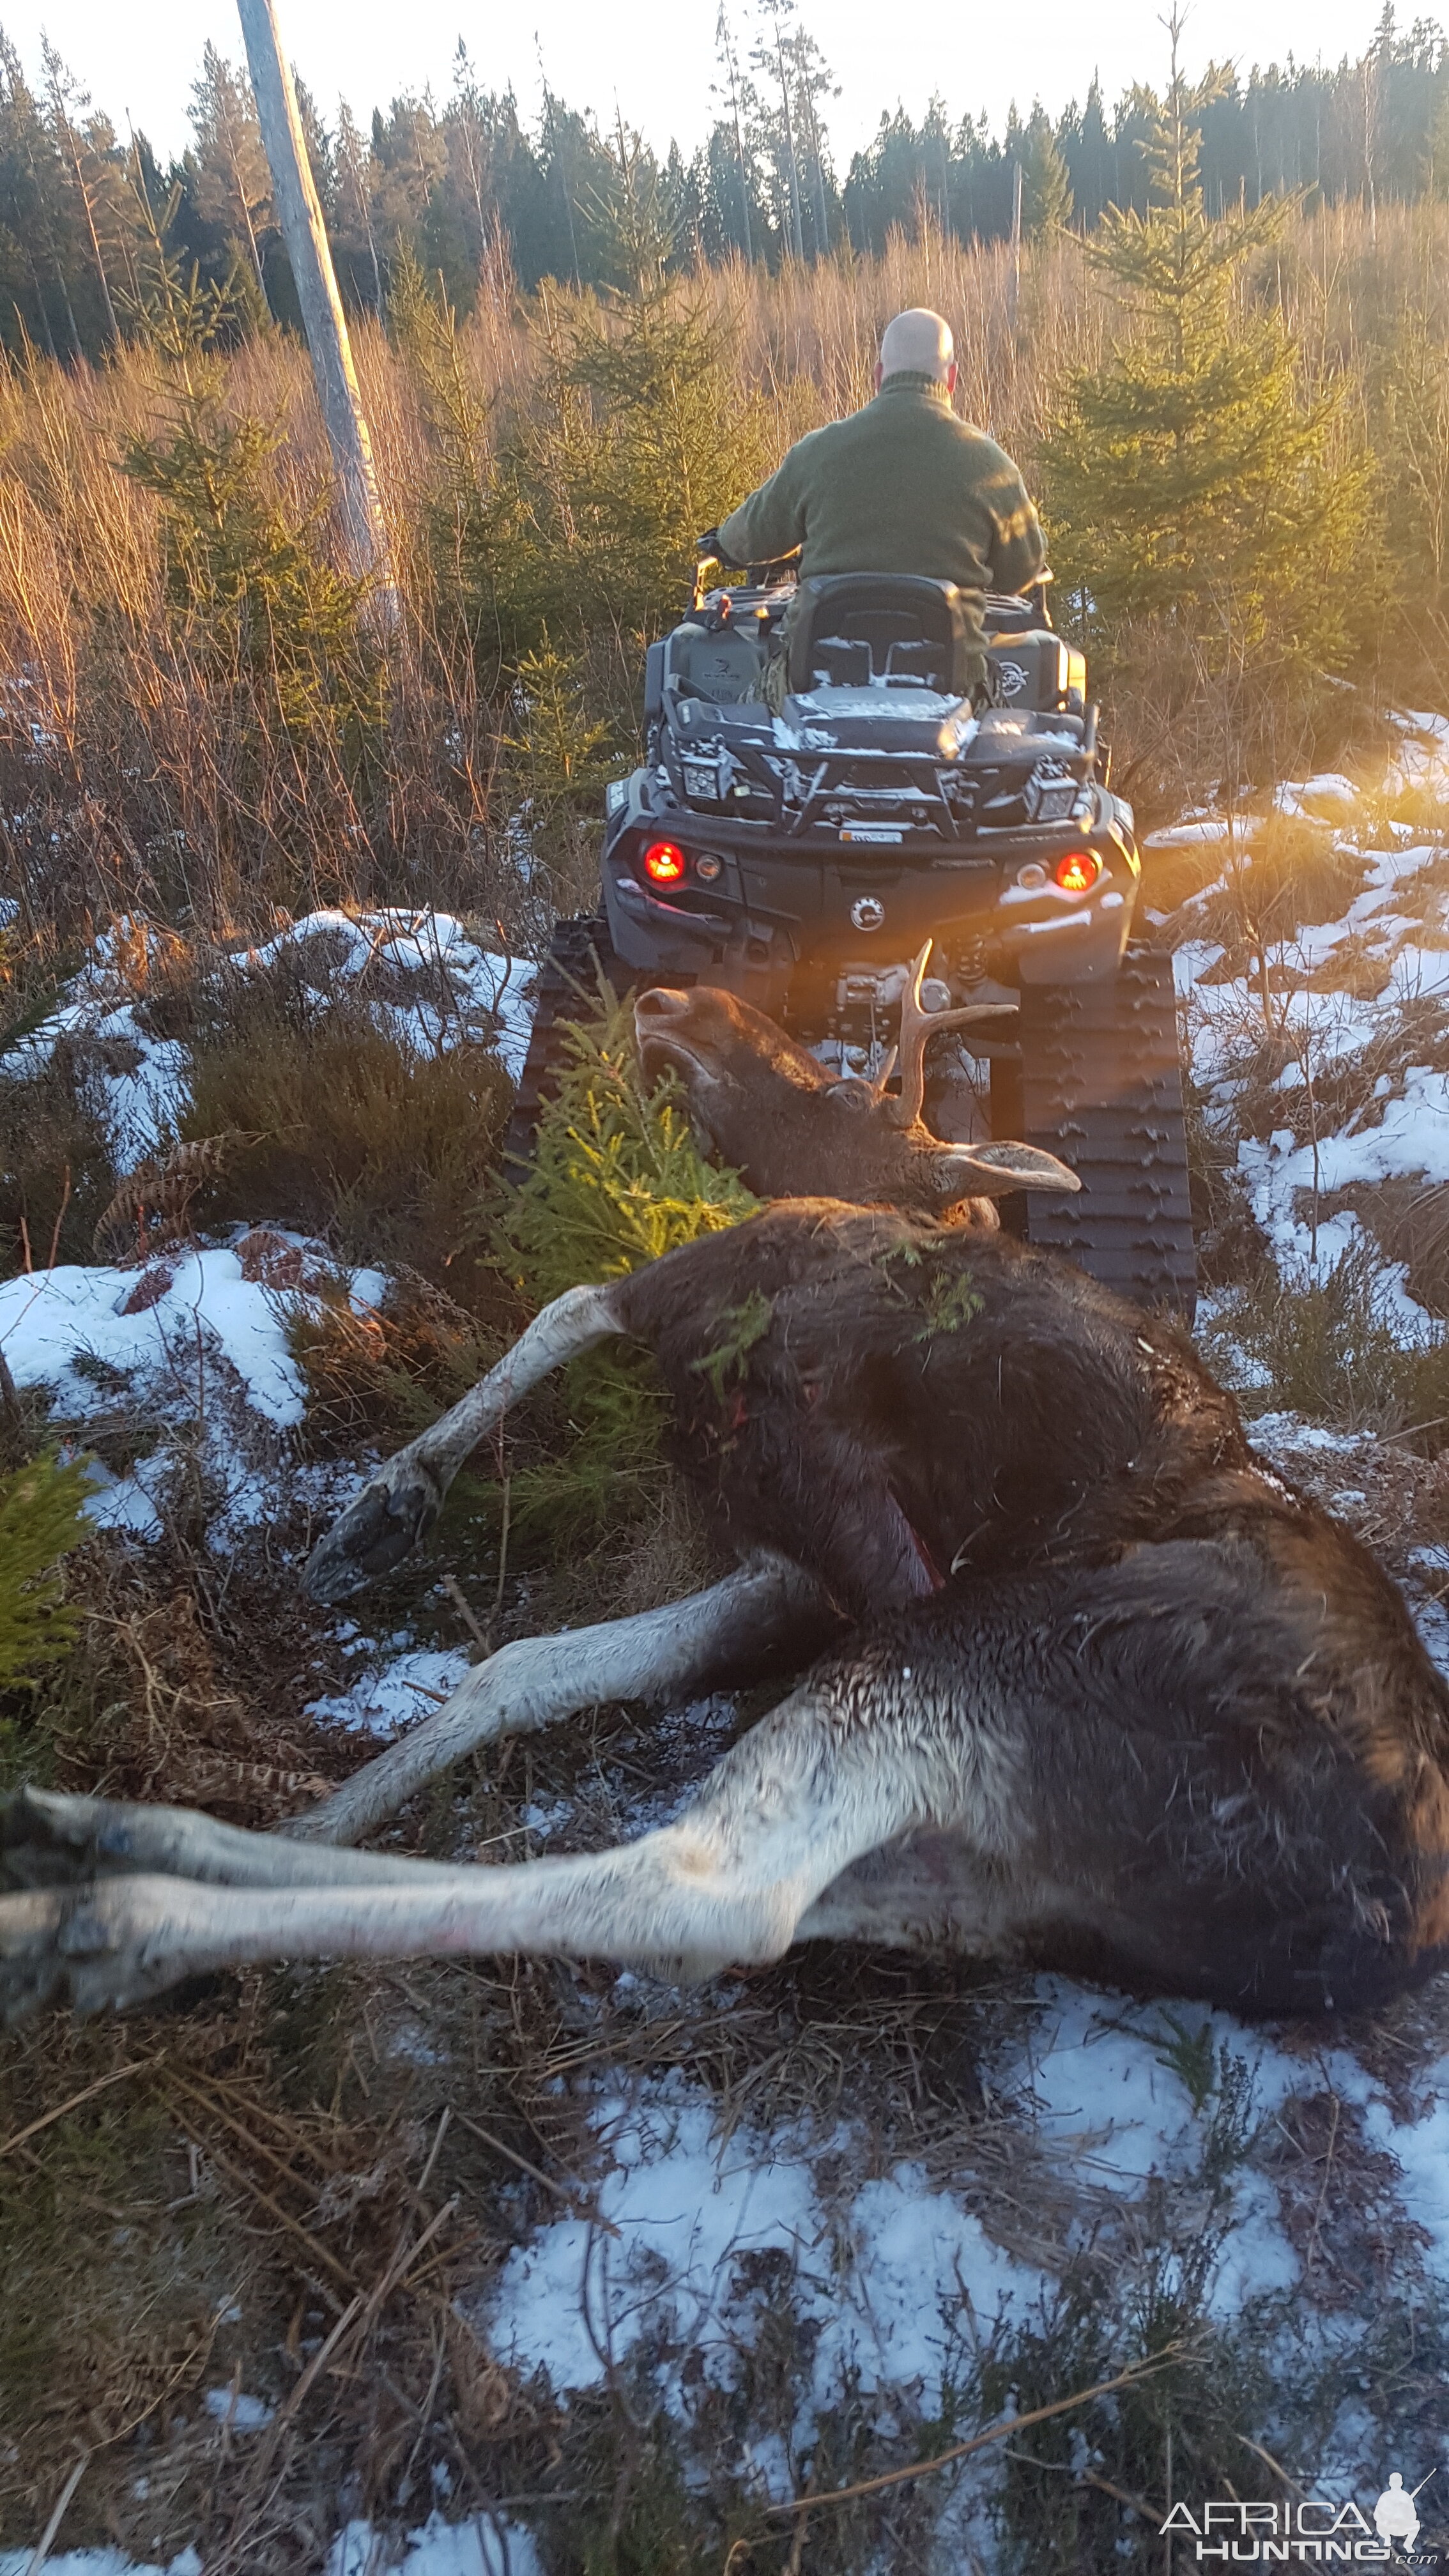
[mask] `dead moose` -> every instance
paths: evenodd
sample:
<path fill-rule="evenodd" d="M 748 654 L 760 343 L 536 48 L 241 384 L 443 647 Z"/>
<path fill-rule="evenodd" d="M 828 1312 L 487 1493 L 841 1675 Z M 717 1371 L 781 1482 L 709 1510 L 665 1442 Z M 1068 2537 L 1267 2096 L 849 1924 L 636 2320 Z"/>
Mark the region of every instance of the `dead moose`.
<path fill-rule="evenodd" d="M 620 1281 L 559 1297 L 461 1405 L 388 1462 L 314 1551 L 308 1580 L 329 1601 L 398 1562 L 434 1521 L 452 1477 L 480 1440 L 552 1368 L 614 1335 L 647 1345 L 672 1400 L 674 1452 L 740 1567 L 711 1589 L 651 1614 L 502 1648 L 411 1734 L 279 1835 L 245 1834 L 192 1813 L 22 1792 L 5 1819 L 0 1988 L 11 2013 L 66 1994 L 80 2009 L 134 2003 L 197 1971 L 262 1960 L 529 1950 L 703 1973 L 818 1937 L 954 1948 L 1273 2014 L 1365 2007 L 1434 1970 L 1449 1948 L 1449 1699 L 1394 1588 L 1350 1533 L 1254 1457 L 1235 1410 L 1176 1329 L 1124 1303 L 1061 1261 L 972 1223 L 940 1222 L 950 1191 L 917 1115 L 926 1030 L 912 1035 L 897 1101 L 801 1073 L 769 1024 L 719 995 L 652 995 L 637 1005 L 645 1063 L 674 1065 L 705 1132 L 757 1176 L 777 1152 L 842 1195 L 784 1202 Z M 762 1652 L 804 1677 L 724 1758 L 674 1824 L 594 1856 L 490 1866 L 433 1864 L 345 1849 L 466 1750 L 601 1702 L 692 1690 Z M 965 1195 L 1071 1178 L 1024 1148 L 953 1149 Z"/>

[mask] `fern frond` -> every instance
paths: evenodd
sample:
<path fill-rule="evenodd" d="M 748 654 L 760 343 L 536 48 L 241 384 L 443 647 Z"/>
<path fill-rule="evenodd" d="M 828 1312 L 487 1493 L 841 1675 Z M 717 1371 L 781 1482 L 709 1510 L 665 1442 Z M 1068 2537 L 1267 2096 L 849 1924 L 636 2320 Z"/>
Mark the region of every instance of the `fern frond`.
<path fill-rule="evenodd" d="M 61 1559 L 87 1534 L 82 1512 L 90 1480 L 86 1461 L 62 1462 L 50 1454 L 34 1459 L 0 1481 L 0 1692 L 28 1685 L 43 1667 L 64 1657 L 74 1643 L 79 1623 L 77 1613 L 67 1605 L 56 1570 Z"/>

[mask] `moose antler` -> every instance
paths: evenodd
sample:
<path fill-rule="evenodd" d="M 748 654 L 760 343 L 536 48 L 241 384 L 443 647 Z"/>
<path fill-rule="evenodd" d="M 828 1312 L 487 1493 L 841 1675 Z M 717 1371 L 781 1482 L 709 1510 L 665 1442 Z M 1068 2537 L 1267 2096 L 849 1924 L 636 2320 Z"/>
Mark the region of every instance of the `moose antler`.
<path fill-rule="evenodd" d="M 888 1058 L 873 1087 L 889 1124 L 908 1130 L 920 1117 L 924 1101 L 926 1046 L 931 1035 L 939 1030 L 959 1028 L 974 1022 L 1014 1016 L 1013 1004 L 972 1004 L 942 1011 L 927 1011 L 922 1000 L 922 985 L 935 942 L 929 937 L 915 958 L 902 996 L 899 1045 Z M 885 1098 L 885 1085 L 898 1062 L 901 1088 L 893 1098 Z"/>

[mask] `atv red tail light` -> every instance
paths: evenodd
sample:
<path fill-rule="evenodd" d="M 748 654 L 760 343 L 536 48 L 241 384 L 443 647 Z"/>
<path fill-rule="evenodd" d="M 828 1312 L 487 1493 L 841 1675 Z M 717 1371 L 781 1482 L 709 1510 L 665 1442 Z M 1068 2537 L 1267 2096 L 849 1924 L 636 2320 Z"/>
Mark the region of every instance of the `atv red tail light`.
<path fill-rule="evenodd" d="M 643 866 L 646 874 L 655 884 L 670 885 L 679 883 L 686 876 L 687 866 L 685 855 L 677 845 L 667 841 L 660 841 L 647 846 L 643 856 Z"/>
<path fill-rule="evenodd" d="M 1062 891 L 1073 895 L 1086 893 L 1094 887 L 1104 871 L 1103 860 L 1094 852 L 1082 850 L 1067 853 L 1057 862 L 1053 871 L 1054 882 Z"/>

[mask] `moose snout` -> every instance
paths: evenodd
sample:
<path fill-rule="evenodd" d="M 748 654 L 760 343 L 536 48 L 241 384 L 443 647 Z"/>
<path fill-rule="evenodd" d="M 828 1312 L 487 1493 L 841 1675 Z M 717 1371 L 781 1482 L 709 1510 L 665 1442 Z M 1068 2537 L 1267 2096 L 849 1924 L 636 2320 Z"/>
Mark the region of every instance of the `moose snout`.
<path fill-rule="evenodd" d="M 651 988 L 636 997 L 634 1008 L 636 1028 L 640 1035 L 662 1022 L 687 1015 L 690 1007 L 689 996 L 682 991 L 668 988 Z"/>
<path fill-rule="evenodd" d="M 662 988 L 651 988 L 636 997 L 634 1005 L 634 1029 L 640 1060 L 646 1079 L 651 1081 L 670 1069 L 687 1080 L 699 1070 L 694 1052 L 684 1037 L 679 1024 L 690 1017 L 691 996 L 682 990 Z"/>

